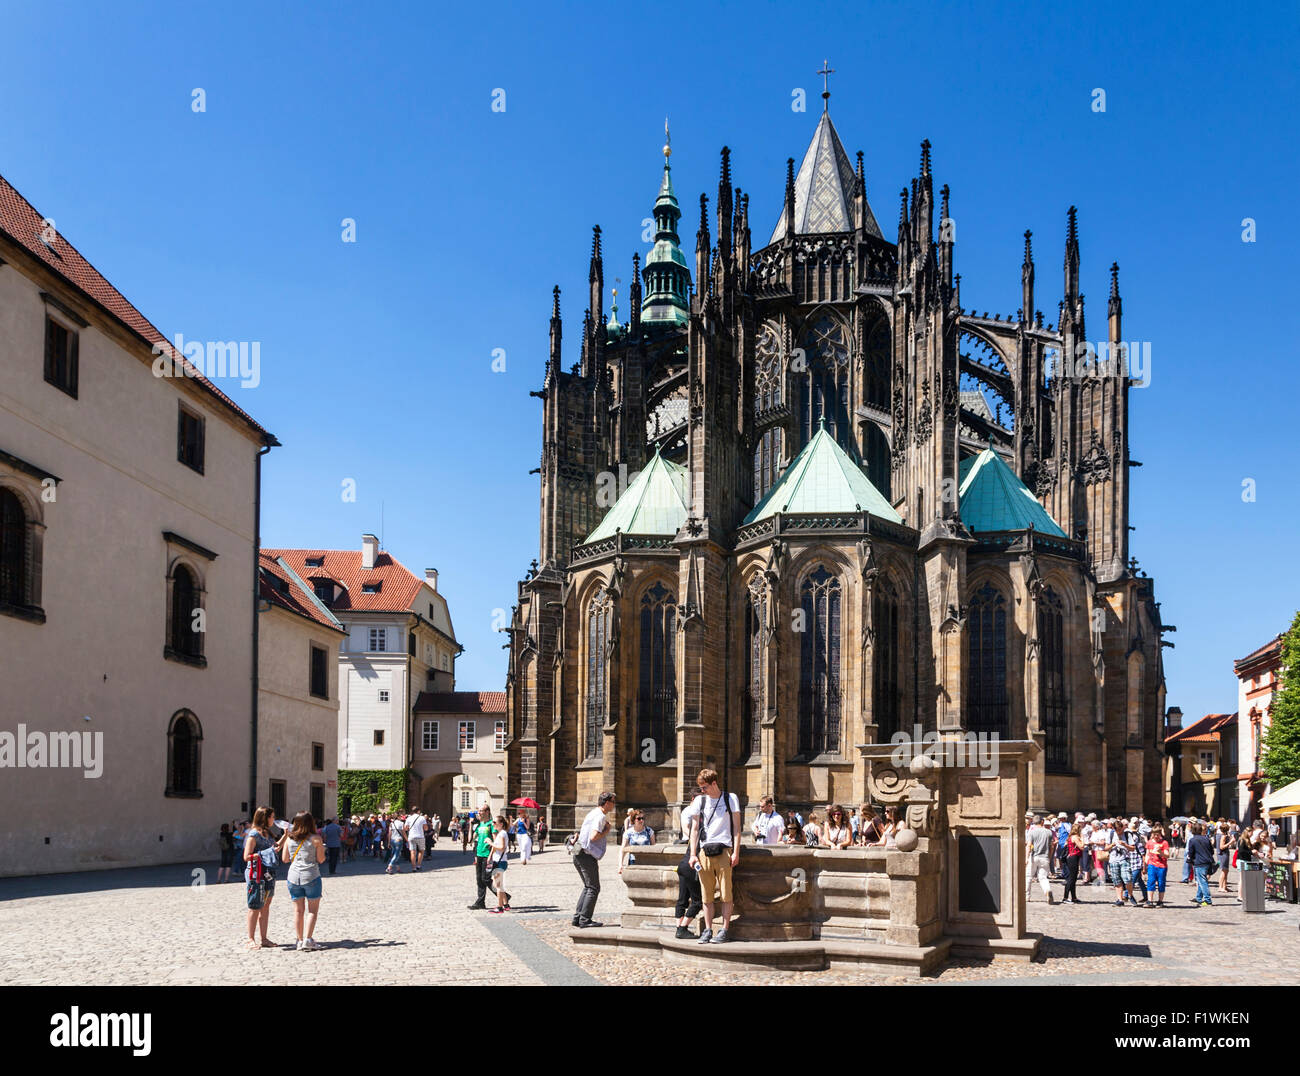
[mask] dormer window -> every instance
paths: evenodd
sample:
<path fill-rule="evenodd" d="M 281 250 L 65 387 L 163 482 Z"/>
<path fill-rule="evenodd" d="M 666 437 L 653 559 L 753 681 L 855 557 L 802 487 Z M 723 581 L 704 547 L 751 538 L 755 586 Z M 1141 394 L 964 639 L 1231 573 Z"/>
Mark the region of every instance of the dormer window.
<path fill-rule="evenodd" d="M 323 567 L 324 560 L 323 556 L 317 556 L 315 557 L 308 557 L 305 562 L 307 567 Z"/>
<path fill-rule="evenodd" d="M 318 579 L 313 581 L 313 587 L 316 597 L 323 602 L 327 603 L 332 603 L 334 599 L 334 583 L 328 580 Z"/>
<path fill-rule="evenodd" d="M 364 583 L 363 586 L 363 593 L 370 594 L 377 594 L 381 592 L 382 582 Z"/>

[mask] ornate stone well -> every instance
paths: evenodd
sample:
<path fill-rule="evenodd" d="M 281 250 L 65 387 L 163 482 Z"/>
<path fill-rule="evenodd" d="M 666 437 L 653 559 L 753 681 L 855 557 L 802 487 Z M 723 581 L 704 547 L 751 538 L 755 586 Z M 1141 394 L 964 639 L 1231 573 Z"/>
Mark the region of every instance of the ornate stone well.
<path fill-rule="evenodd" d="M 683 844 L 643 848 L 623 874 L 633 906 L 617 927 L 573 931 L 574 943 L 659 949 L 667 959 L 693 963 L 725 962 L 791 970 L 818 970 L 845 963 L 888 974 L 925 974 L 941 967 L 952 956 L 1029 960 L 1036 956 L 1040 938 L 1025 932 L 1025 874 L 1023 823 L 1027 793 L 1027 764 L 1039 751 L 1032 741 L 982 743 L 978 757 L 970 738 L 936 743 L 864 745 L 859 748 L 868 766 L 868 793 L 875 803 L 898 806 L 907 824 L 896 849 L 859 848 L 840 850 L 744 845 L 735 875 L 736 905 L 727 945 L 702 945 L 673 937 L 678 865 L 686 852 Z"/>

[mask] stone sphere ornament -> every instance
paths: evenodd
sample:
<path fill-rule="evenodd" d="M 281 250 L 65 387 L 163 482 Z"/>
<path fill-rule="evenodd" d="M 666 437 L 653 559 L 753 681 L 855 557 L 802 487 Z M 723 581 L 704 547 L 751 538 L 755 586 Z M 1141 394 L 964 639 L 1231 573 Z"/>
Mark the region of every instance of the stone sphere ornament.
<path fill-rule="evenodd" d="M 922 777 L 936 769 L 938 765 L 937 761 L 927 753 L 921 753 L 912 758 L 909 763 L 909 770 L 914 777 Z"/>
<path fill-rule="evenodd" d="M 916 831 L 909 828 L 904 828 L 899 831 L 895 837 L 895 846 L 898 851 L 907 852 L 913 851 L 917 848 L 918 840 L 918 835 Z"/>

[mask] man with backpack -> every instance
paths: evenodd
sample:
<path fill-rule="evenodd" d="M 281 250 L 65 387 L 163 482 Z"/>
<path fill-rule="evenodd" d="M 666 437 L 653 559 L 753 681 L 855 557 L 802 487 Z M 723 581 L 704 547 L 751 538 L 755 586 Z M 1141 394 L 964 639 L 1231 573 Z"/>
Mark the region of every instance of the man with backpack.
<path fill-rule="evenodd" d="M 740 804 L 737 795 L 722 792 L 718 784 L 718 773 L 706 767 L 698 773 L 697 782 L 701 795 L 693 799 L 689 866 L 698 871 L 704 907 L 705 927 L 699 938 L 699 944 L 719 944 L 728 942 L 727 930 L 734 903 L 732 875 L 740 854 L 739 836 L 741 832 Z M 717 898 L 722 906 L 722 924 L 717 934 L 713 933 L 715 889 Z"/>

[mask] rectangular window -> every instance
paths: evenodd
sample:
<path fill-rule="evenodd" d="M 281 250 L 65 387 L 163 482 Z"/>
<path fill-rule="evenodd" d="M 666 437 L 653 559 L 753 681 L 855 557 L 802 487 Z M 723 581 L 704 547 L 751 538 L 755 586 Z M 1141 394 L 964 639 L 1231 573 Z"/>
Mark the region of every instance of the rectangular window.
<path fill-rule="evenodd" d="M 414 657 L 417 653 L 417 643 L 415 635 L 413 632 L 408 632 L 408 655 Z"/>
<path fill-rule="evenodd" d="M 325 755 L 324 743 L 312 743 L 312 770 L 320 771 L 324 769 Z"/>
<path fill-rule="evenodd" d="M 204 418 L 188 410 L 182 405 L 178 405 L 178 460 L 200 474 L 204 473 Z"/>
<path fill-rule="evenodd" d="M 382 746 L 384 743 L 384 737 L 385 735 L 384 730 L 376 729 L 373 733 L 373 746 Z"/>
<path fill-rule="evenodd" d="M 78 334 L 47 315 L 45 341 L 45 380 L 74 398 L 78 396 Z"/>
<path fill-rule="evenodd" d="M 439 751 L 439 722 L 434 720 L 424 720 L 422 724 L 422 746 L 424 751 Z"/>
<path fill-rule="evenodd" d="M 506 732 L 506 721 L 500 720 L 495 722 L 494 731 L 494 750 L 501 751 L 505 750 Z"/>
<path fill-rule="evenodd" d="M 310 650 L 310 691 L 313 696 L 325 699 L 329 699 L 328 682 L 327 650 L 313 645 Z"/>
<path fill-rule="evenodd" d="M 373 583 L 364 583 L 362 589 L 363 593 L 368 594 L 377 594 L 381 592 L 381 582 L 377 582 Z"/>
<path fill-rule="evenodd" d="M 369 628 L 369 650 L 374 651 L 387 651 L 387 628 Z"/>
<path fill-rule="evenodd" d="M 470 809 L 471 803 L 470 791 L 467 789 L 463 789 L 461 793 L 461 809 Z"/>
<path fill-rule="evenodd" d="M 286 819 L 290 817 L 287 811 L 286 781 L 281 780 L 270 780 L 270 804 L 277 819 Z"/>
<path fill-rule="evenodd" d="M 317 784 L 312 784 L 310 790 L 310 798 L 311 802 L 310 811 L 316 819 L 323 821 L 325 817 L 325 789 L 323 785 Z"/>
<path fill-rule="evenodd" d="M 378 693 L 378 702 L 385 703 L 389 702 L 389 691 L 386 689 L 380 689 Z"/>
<path fill-rule="evenodd" d="M 476 746 L 476 722 L 472 721 L 461 721 L 459 724 L 459 741 L 458 746 L 460 751 L 474 750 Z"/>
<path fill-rule="evenodd" d="M 1209 751 L 1201 751 L 1199 754 L 1199 767 L 1202 772 L 1212 772 L 1215 768 L 1215 757 L 1213 752 Z"/>

